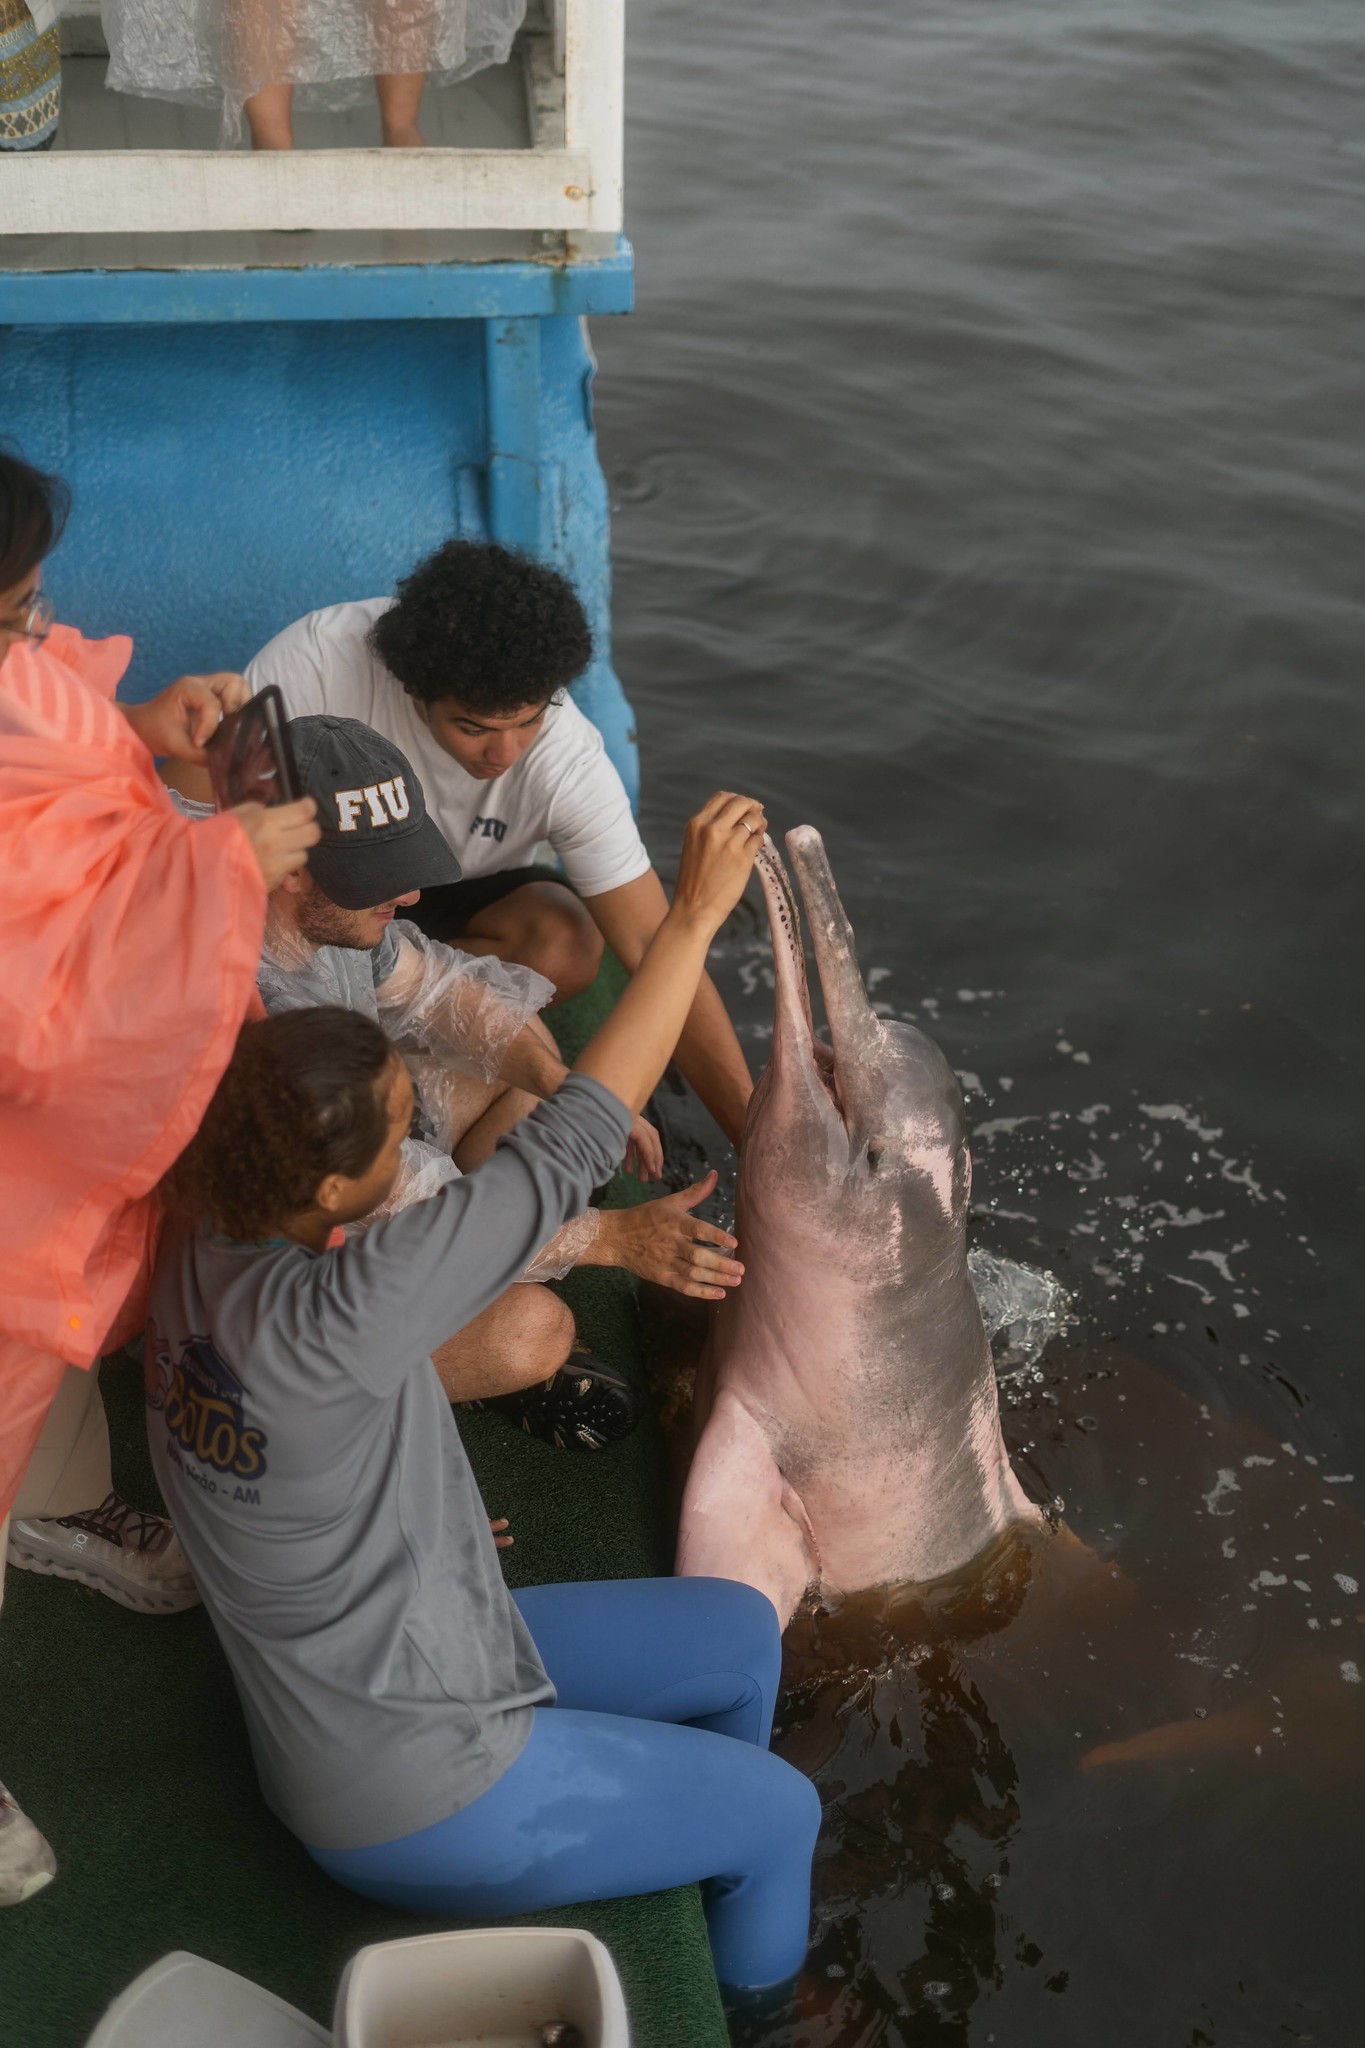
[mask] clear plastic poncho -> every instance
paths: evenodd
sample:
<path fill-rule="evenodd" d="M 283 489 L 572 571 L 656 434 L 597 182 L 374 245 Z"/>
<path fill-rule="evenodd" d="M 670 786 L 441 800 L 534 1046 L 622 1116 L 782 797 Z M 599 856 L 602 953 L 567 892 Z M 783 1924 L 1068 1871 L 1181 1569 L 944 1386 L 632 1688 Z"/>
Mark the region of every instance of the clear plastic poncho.
<path fill-rule="evenodd" d="M 554 997 L 554 985 L 531 969 L 493 957 L 468 955 L 430 938 L 408 920 L 394 920 L 374 951 L 312 942 L 284 921 L 273 898 L 268 915 L 258 983 L 267 1011 L 335 1005 L 369 1014 L 404 1055 L 431 1055 L 444 1066 L 486 1084 L 497 1081 L 508 1050 L 530 1020 Z"/>
<path fill-rule="evenodd" d="M 335 109 L 370 93 L 375 75 L 423 72 L 445 84 L 506 61 L 525 12 L 526 0 L 103 0 L 102 17 L 110 54 L 107 84 L 114 91 L 221 107 L 221 142 L 234 143 L 240 134 L 242 105 L 269 83 L 292 83 L 303 108 Z"/>
<path fill-rule="evenodd" d="M 403 1145 L 398 1179 L 384 1205 L 349 1230 L 356 1232 L 431 1195 L 461 1174 L 450 1151 L 469 1121 L 469 1083 L 495 1083 L 512 1042 L 554 994 L 554 985 L 531 969 L 493 957 L 468 955 L 429 937 L 408 920 L 396 920 L 375 952 L 311 943 L 285 922 L 272 900 L 257 981 L 268 1012 L 332 1005 L 363 1012 L 378 1022 L 409 1067 L 415 1094 L 414 1129 Z M 599 1211 L 590 1209 L 564 1226 L 519 1277 L 525 1281 L 559 1278 L 581 1259 L 598 1234 Z"/>

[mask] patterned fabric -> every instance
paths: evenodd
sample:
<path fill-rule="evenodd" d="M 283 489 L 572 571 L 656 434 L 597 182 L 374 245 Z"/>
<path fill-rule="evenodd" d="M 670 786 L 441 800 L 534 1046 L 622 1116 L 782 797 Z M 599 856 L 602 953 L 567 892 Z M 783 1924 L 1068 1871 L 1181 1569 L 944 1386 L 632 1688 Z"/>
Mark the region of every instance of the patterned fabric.
<path fill-rule="evenodd" d="M 0 0 L 0 151 L 26 151 L 49 147 L 56 135 L 60 106 L 60 30 L 55 26 L 40 35 L 24 0 Z"/>

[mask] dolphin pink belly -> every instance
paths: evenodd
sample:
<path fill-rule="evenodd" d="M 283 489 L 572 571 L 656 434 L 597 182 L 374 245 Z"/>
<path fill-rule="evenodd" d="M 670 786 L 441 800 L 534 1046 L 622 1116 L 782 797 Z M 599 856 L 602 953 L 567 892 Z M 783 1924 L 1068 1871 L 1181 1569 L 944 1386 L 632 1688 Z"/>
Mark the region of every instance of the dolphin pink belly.
<path fill-rule="evenodd" d="M 785 1621 L 809 1584 L 830 1596 L 890 1583 L 926 1582 L 961 1568 L 1013 1523 L 1036 1515 L 1015 1479 L 1001 1436 L 993 1375 L 983 1335 L 977 1381 L 964 1398 L 916 1403 L 903 1349 L 887 1341 L 886 1319 L 868 1310 L 857 1289 L 834 1277 L 811 1284 L 811 1274 L 829 1270 L 807 1262 L 799 1277 L 788 1260 L 751 1257 L 748 1269 L 760 1277 L 721 1311 L 713 1337 L 715 1394 L 695 1455 L 684 1500 L 678 1569 L 689 1574 L 739 1577 L 767 1592 Z"/>
<path fill-rule="evenodd" d="M 741 1153 L 736 1229 L 747 1277 L 718 1310 L 710 1340 L 699 1436 L 683 1500 L 678 1571 L 743 1579 L 769 1594 L 785 1623 L 809 1583 L 834 1593 L 940 1577 L 966 1566 L 1013 1523 L 1038 1517 L 1012 1473 L 1001 1436 L 994 1371 L 966 1265 L 966 1221 L 971 1182 L 960 1086 L 940 1051 L 924 1033 L 872 1011 L 819 835 L 805 826 L 788 835 L 811 931 L 832 1044 L 826 1049 L 814 1036 L 795 895 L 774 848 L 759 857 L 773 939 L 776 992 L 772 1057 L 755 1090 Z"/>

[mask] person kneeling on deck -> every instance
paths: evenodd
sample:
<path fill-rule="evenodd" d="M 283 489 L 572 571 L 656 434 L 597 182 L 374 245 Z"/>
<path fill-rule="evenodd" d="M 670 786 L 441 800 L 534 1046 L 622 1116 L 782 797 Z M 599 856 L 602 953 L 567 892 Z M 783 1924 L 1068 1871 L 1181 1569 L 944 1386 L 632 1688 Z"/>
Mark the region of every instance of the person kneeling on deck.
<path fill-rule="evenodd" d="M 430 1363 L 430 1347 L 489 1307 L 618 1162 L 690 1008 L 710 940 L 744 888 L 763 829 L 762 810 L 746 797 L 716 795 L 687 829 L 674 903 L 629 987 L 554 1096 L 516 1126 L 478 1170 L 329 1251 L 334 1223 L 369 1216 L 392 1187 L 413 1108 L 409 1073 L 371 1019 L 331 1008 L 248 1023 L 199 1132 L 167 1180 L 169 1214 L 149 1306 L 147 1424 L 153 1462 L 241 1696 L 263 1796 L 328 1875 L 365 1897 L 427 1913 L 491 1919 L 703 1881 L 717 1973 L 730 1986 L 768 1985 L 791 1977 L 803 1959 L 819 1801 L 809 1781 L 766 1749 L 780 1661 L 779 1620 L 768 1599 L 736 1581 L 697 1579 L 579 1583 L 508 1594 L 470 1464 Z"/>
<path fill-rule="evenodd" d="M 399 584 L 397 595 L 334 605 L 306 616 L 277 635 L 247 665 L 252 690 L 276 683 L 291 715 L 328 712 L 361 719 L 402 749 L 421 774 L 432 816 L 464 868 L 460 882 L 427 889 L 413 919 L 433 938 L 532 967 L 553 982 L 560 1002 L 584 990 L 595 978 L 605 941 L 632 973 L 668 905 L 636 826 L 627 793 L 597 731 L 566 693 L 593 658 L 592 635 L 580 601 L 567 579 L 549 567 L 490 542 L 451 540 L 422 562 Z M 739 1142 L 753 1083 L 719 995 L 705 973 L 677 1050 L 677 1064 L 732 1143 Z M 174 769 L 168 779 L 188 795 L 207 796 L 206 779 Z M 545 842 L 562 863 L 563 874 L 532 863 Z"/>
<path fill-rule="evenodd" d="M 317 716 L 291 720 L 289 730 L 303 785 L 317 803 L 322 836 L 307 869 L 286 878 L 270 899 L 258 987 L 269 1012 L 334 1004 L 374 1017 L 404 1056 L 417 1091 L 414 1120 L 384 1212 L 394 1213 L 489 1159 L 502 1135 L 561 1084 L 567 1071 L 536 1011 L 553 996 L 549 982 L 531 970 L 490 957 L 472 957 L 430 938 L 395 913 L 417 905 L 421 889 L 454 883 L 461 868 L 426 811 L 422 784 L 400 750 L 354 719 Z M 571 1312 L 542 1287 L 513 1286 L 468 1328 L 446 1336 L 435 1357 L 451 1400 L 494 1400 L 530 1433 L 561 1445 L 594 1449 L 627 1433 L 638 1415 L 638 1397 L 626 1378 L 577 1348 Z M 578 1215 L 553 1236 L 520 1280 L 556 1279 L 576 1264 L 617 1265 L 668 1286 L 715 1300 L 740 1279 L 732 1238 L 689 1213 L 715 1185 L 711 1175 L 689 1190 L 632 1208 Z M 663 1159 L 653 1126 L 636 1117 L 627 1150 L 642 1178 L 659 1172 Z"/>

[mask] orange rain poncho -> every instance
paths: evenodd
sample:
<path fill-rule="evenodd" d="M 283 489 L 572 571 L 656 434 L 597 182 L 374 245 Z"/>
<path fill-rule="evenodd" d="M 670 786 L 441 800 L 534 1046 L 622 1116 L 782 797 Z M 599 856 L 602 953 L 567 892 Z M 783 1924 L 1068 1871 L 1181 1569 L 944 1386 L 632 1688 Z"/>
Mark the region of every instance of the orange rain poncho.
<path fill-rule="evenodd" d="M 195 1131 L 253 998 L 267 898 L 258 865 L 239 823 L 228 815 L 193 825 L 174 810 L 146 748 L 111 702 L 132 650 L 128 638 L 89 642 L 72 629 L 57 627 L 41 650 L 20 641 L 0 666 L 0 1304 L 0 1407 L 5 1405 L 28 1345 L 83 1367 L 138 1326 L 156 1230 L 155 1184 Z"/>

